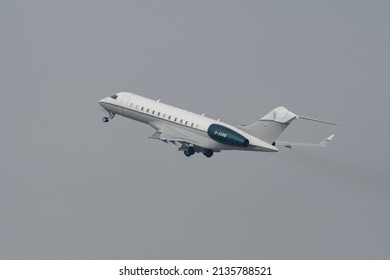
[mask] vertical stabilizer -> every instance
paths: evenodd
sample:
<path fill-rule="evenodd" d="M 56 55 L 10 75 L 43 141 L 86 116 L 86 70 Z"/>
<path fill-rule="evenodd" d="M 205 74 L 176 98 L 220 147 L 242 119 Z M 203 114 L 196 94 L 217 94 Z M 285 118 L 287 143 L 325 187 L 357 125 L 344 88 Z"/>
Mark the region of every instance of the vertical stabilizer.
<path fill-rule="evenodd" d="M 239 126 L 240 129 L 266 142 L 271 144 L 275 142 L 275 141 L 293 120 L 299 117 L 295 114 L 289 111 L 283 107 L 277 107 L 270 112 L 259 120 L 249 125 L 243 125 Z"/>

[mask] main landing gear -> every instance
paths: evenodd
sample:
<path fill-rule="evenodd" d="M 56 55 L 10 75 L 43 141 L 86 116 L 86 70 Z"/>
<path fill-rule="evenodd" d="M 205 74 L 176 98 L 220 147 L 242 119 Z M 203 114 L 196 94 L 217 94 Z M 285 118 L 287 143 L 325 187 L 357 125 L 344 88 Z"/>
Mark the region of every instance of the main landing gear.
<path fill-rule="evenodd" d="M 205 149 L 203 153 L 205 156 L 209 158 L 213 156 L 213 150 Z"/>
<path fill-rule="evenodd" d="M 188 149 L 184 151 L 184 154 L 188 157 L 189 157 L 195 153 L 195 151 L 194 147 L 190 146 L 189 148 L 188 146 Z"/>
<path fill-rule="evenodd" d="M 108 117 L 104 117 L 102 118 L 102 122 L 106 123 L 110 121 L 109 120 L 113 118 L 115 115 L 115 113 L 109 112 L 109 116 Z"/>
<path fill-rule="evenodd" d="M 195 152 L 195 148 L 191 146 L 186 149 L 188 150 L 184 150 L 184 152 L 185 156 L 189 157 L 193 155 Z M 212 157 L 213 153 L 213 150 L 205 149 L 203 152 L 204 155 L 209 158 Z"/>

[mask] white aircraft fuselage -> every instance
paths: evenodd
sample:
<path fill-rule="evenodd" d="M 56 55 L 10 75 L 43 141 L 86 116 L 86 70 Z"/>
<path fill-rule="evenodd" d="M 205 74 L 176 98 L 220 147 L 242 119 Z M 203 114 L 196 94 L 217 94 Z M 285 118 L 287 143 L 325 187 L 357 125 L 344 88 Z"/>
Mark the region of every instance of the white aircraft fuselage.
<path fill-rule="evenodd" d="M 261 139 L 256 136 L 265 132 L 263 127 L 270 126 L 270 131 L 274 134 L 274 130 L 282 130 L 277 132 L 277 137 L 292 120 L 298 117 L 283 107 L 279 107 L 275 109 L 256 123 L 249 126 L 242 126 L 238 127 L 201 115 L 169 105 L 131 93 L 125 92 L 121 92 L 103 99 L 98 102 L 110 116 L 104 117 L 102 122 L 108 122 L 109 118 L 119 115 L 128 118 L 147 124 L 154 128 L 157 131 L 149 138 L 161 140 L 167 143 L 172 143 L 178 146 L 180 151 L 184 151 L 186 156 L 190 156 L 196 152 L 200 152 L 209 157 L 213 156 L 213 152 L 219 152 L 223 150 L 242 150 L 251 151 L 274 152 L 279 151 L 275 146 L 276 138 L 266 141 Z"/>

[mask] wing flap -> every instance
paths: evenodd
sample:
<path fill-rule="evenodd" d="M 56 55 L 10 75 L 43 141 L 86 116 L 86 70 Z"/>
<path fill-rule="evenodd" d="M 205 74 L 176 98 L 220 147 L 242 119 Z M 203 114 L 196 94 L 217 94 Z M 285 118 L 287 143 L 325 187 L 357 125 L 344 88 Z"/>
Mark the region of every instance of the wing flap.
<path fill-rule="evenodd" d="M 171 143 L 178 146 L 182 145 L 184 143 L 193 144 L 197 144 L 196 141 L 188 139 L 183 133 L 181 133 L 174 129 L 166 126 L 161 126 L 153 135 L 148 138 L 152 139 L 155 139 L 160 140 L 166 143 Z"/>

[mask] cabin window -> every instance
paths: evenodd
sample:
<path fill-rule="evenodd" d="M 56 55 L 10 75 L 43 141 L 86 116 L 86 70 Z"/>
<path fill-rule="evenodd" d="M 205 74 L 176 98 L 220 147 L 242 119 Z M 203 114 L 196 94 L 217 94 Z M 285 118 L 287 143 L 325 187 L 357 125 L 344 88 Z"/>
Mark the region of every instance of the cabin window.
<path fill-rule="evenodd" d="M 188 121 L 186 121 L 185 124 L 186 126 L 188 123 Z"/>
<path fill-rule="evenodd" d="M 152 112 L 153 116 L 155 112 L 155 111 L 154 109 Z"/>
<path fill-rule="evenodd" d="M 144 107 L 141 107 L 141 111 L 145 110 L 144 109 Z"/>
<path fill-rule="evenodd" d="M 192 123 L 191 126 L 192 128 L 194 125 L 194 123 Z"/>
<path fill-rule="evenodd" d="M 197 124 L 196 127 L 197 129 L 199 126 L 199 124 Z"/>
<path fill-rule="evenodd" d="M 110 97 L 111 98 L 113 99 L 116 100 L 118 96 L 116 95 L 118 94 L 115 94 Z"/>
<path fill-rule="evenodd" d="M 177 122 L 177 117 L 175 117 L 174 121 Z"/>
<path fill-rule="evenodd" d="M 166 114 L 163 114 L 163 118 L 167 117 L 166 116 Z"/>
<path fill-rule="evenodd" d="M 183 120 L 181 118 L 180 122 L 182 125 Z"/>
<path fill-rule="evenodd" d="M 170 121 L 171 117 L 171 116 L 169 116 L 168 118 Z"/>
<path fill-rule="evenodd" d="M 146 113 L 149 113 L 149 109 L 150 108 L 146 109 Z"/>
<path fill-rule="evenodd" d="M 139 106 L 140 105 L 136 105 L 136 110 L 138 110 Z"/>
<path fill-rule="evenodd" d="M 158 112 L 158 116 L 160 116 L 160 112 Z"/>

